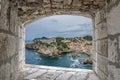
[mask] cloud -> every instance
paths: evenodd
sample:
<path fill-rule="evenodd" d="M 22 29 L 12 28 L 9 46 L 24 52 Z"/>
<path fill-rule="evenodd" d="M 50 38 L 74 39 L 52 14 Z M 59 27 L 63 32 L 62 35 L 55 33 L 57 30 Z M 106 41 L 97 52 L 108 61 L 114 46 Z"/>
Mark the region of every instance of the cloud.
<path fill-rule="evenodd" d="M 91 19 L 79 16 L 71 16 L 61 15 L 59 16 L 53 16 L 44 18 L 34 22 L 26 26 L 29 26 L 27 27 L 26 28 L 26 39 L 33 39 L 35 37 L 40 37 L 44 36 L 51 37 L 57 36 L 66 37 L 81 36 L 83 35 L 92 34 L 92 23 Z"/>
<path fill-rule="evenodd" d="M 73 25 L 71 26 L 65 26 L 61 28 L 58 30 L 56 31 L 61 32 L 72 32 L 73 30 L 73 32 L 77 31 L 81 31 L 92 30 L 92 28 L 90 24 L 78 24 L 74 26 Z"/>
<path fill-rule="evenodd" d="M 53 37 L 57 36 L 62 37 L 72 37 L 81 36 L 92 35 L 92 31 L 91 30 L 87 30 L 85 31 L 74 31 L 64 32 L 53 34 L 50 36 Z"/>
<path fill-rule="evenodd" d="M 70 27 L 68 26 L 64 26 L 64 27 L 58 30 L 58 32 L 65 32 L 75 30 L 79 29 L 79 26 Z"/>

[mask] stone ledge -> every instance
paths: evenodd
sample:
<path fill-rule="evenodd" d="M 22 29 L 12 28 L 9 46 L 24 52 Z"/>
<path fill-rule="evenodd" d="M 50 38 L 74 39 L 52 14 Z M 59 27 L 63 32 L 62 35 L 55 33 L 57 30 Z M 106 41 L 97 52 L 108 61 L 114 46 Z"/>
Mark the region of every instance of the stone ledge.
<path fill-rule="evenodd" d="M 57 67 L 45 66 L 33 65 L 29 64 L 25 64 L 24 67 L 23 71 L 21 72 L 19 77 L 18 80 L 98 80 L 98 78 L 94 72 L 92 71 L 94 70 L 80 69 L 67 68 Z"/>
<path fill-rule="evenodd" d="M 57 67 L 49 66 L 45 66 L 37 65 L 25 64 L 25 67 L 37 68 L 41 69 L 45 69 L 50 70 L 48 69 L 53 70 L 60 70 L 67 71 L 71 71 L 76 72 L 74 71 L 81 72 L 81 71 L 84 72 L 93 72 L 93 70 L 85 69 L 81 69 L 75 68 L 77 69 L 73 68 L 69 68 Z"/>

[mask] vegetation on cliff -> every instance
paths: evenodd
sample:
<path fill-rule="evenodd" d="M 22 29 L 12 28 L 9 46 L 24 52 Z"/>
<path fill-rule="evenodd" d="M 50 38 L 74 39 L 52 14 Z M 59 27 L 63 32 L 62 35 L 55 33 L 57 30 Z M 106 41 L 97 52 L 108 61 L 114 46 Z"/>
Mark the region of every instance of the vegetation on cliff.
<path fill-rule="evenodd" d="M 33 41 L 33 43 L 27 44 L 26 43 L 26 48 L 33 49 L 37 51 L 37 52 L 46 56 L 58 56 L 64 53 L 72 51 L 78 51 L 79 53 L 86 52 L 84 51 L 89 52 L 90 52 L 92 44 L 92 37 L 90 36 L 84 36 L 86 37 L 82 37 L 66 38 L 61 37 L 51 38 L 43 38 L 45 39 L 41 38 L 35 38 Z M 74 54 L 74 52 L 72 56 L 74 57 L 78 56 L 78 54 Z"/>
<path fill-rule="evenodd" d="M 37 52 L 42 54 L 46 56 L 58 56 L 64 52 L 68 52 L 69 50 L 69 48 L 67 44 L 61 41 L 65 39 L 61 37 L 56 37 L 58 38 L 54 38 L 51 42 L 51 39 L 47 39 L 46 41 L 44 40 L 39 39 L 41 40 L 38 39 L 38 38 L 32 41 L 34 42 L 30 44 L 26 44 L 26 48 L 33 49 L 37 50 Z"/>
<path fill-rule="evenodd" d="M 91 41 L 92 41 L 92 36 L 88 36 L 90 35 L 82 37 L 86 40 Z"/>

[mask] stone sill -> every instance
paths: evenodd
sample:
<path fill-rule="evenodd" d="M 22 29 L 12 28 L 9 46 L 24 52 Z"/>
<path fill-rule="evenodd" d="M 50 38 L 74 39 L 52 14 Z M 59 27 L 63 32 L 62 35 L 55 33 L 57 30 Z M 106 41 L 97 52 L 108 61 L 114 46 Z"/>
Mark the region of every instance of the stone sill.
<path fill-rule="evenodd" d="M 25 67 L 37 68 L 41 69 L 52 70 L 57 70 L 68 71 L 77 72 L 75 71 L 80 72 L 93 72 L 93 70 L 85 69 L 73 68 L 67 68 L 59 67 L 47 66 L 39 65 L 29 64 L 25 64 Z"/>

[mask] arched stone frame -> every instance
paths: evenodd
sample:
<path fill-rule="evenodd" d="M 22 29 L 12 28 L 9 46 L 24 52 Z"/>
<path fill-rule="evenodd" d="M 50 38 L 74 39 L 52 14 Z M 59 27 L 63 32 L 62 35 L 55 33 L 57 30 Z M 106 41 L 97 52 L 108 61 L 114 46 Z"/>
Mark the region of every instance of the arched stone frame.
<path fill-rule="evenodd" d="M 39 13 L 39 10 L 35 10 L 30 8 L 28 8 L 28 10 L 26 8 L 26 10 L 22 10 L 24 8 L 20 7 L 22 8 L 18 8 L 18 11 L 20 10 L 20 13 L 18 12 L 18 15 L 22 23 L 22 28 L 20 28 L 24 30 L 22 31 L 24 34 L 23 33 L 23 37 L 22 41 L 24 41 L 25 40 L 25 25 L 38 19 L 43 18 L 48 16 L 57 15 L 75 15 L 87 17 L 92 19 L 93 27 L 93 32 L 94 30 L 94 18 L 93 17 L 95 16 L 93 12 L 89 13 L 91 12 L 84 11 L 86 12 L 81 12 L 79 9 L 79 5 L 77 10 L 77 6 L 76 9 L 66 9 L 66 10 L 59 8 L 61 9 L 57 9 L 57 11 L 53 12 L 50 11 L 51 9 L 50 8 L 48 9 L 47 10 L 51 12 L 49 12 L 47 13 L 46 8 L 45 10 L 43 7 L 42 11 L 43 9 L 42 13 L 41 11 Z M 20 62 L 22 62 L 21 66 L 23 66 L 25 63 L 25 52 L 23 48 L 23 52 L 20 53 L 21 54 L 22 53 L 23 58 L 22 56 L 23 59 L 20 60 L 24 60 Z M 31 15 L 27 14 L 27 11 L 30 10 L 33 10 L 33 13 L 29 14 Z M 94 56 L 94 61 L 93 59 L 95 65 L 96 63 L 96 56 Z M 26 13 L 26 14 L 21 14 L 21 10 L 24 12 L 22 13 Z M 93 39 L 94 37 L 94 32 L 93 34 Z M 22 42 L 19 43 L 24 43 L 24 44 L 26 43 Z M 44 15 L 43 13 L 44 11 L 45 13 Z M 95 44 L 94 42 L 93 44 Z M 38 14 L 35 14 L 36 13 Z"/>
<path fill-rule="evenodd" d="M 102 7 L 104 4 L 103 0 L 95 1 L 97 2 L 90 0 L 92 1 L 84 0 L 86 1 L 78 0 L 42 0 L 38 2 L 38 0 L 29 0 L 23 1 L 25 0 L 20 0 L 20 1 L 18 8 L 18 17 L 20 18 L 20 22 L 22 22 L 22 27 L 20 31 L 22 31 L 23 35 L 22 33 L 23 38 L 20 43 L 20 44 L 24 43 L 25 42 L 21 42 L 25 40 L 22 40 L 25 39 L 25 29 L 24 29 L 26 24 L 27 24 L 35 20 L 45 17 L 53 15 L 60 15 L 64 14 L 65 16 L 65 14 L 70 15 L 79 15 L 91 18 L 92 19 L 93 27 L 93 41 L 95 37 L 94 33 L 95 35 L 95 24 L 94 26 L 95 22 L 95 18 L 94 20 L 95 15 L 94 13 L 96 12 L 98 8 Z M 93 69 L 94 71 L 97 67 L 96 68 L 97 63 L 96 65 L 97 56 L 94 54 L 97 54 L 94 49 L 96 49 L 95 42 L 93 42 L 94 48 L 93 46 L 92 52 L 94 56 L 93 57 L 93 65 L 94 65 Z M 25 57 L 24 56 L 25 52 L 22 46 L 23 52 L 21 52 L 20 54 L 22 53 L 22 55 L 24 59 L 20 59 L 23 60 L 21 64 L 22 67 L 25 63 L 24 62 L 25 58 Z"/>

